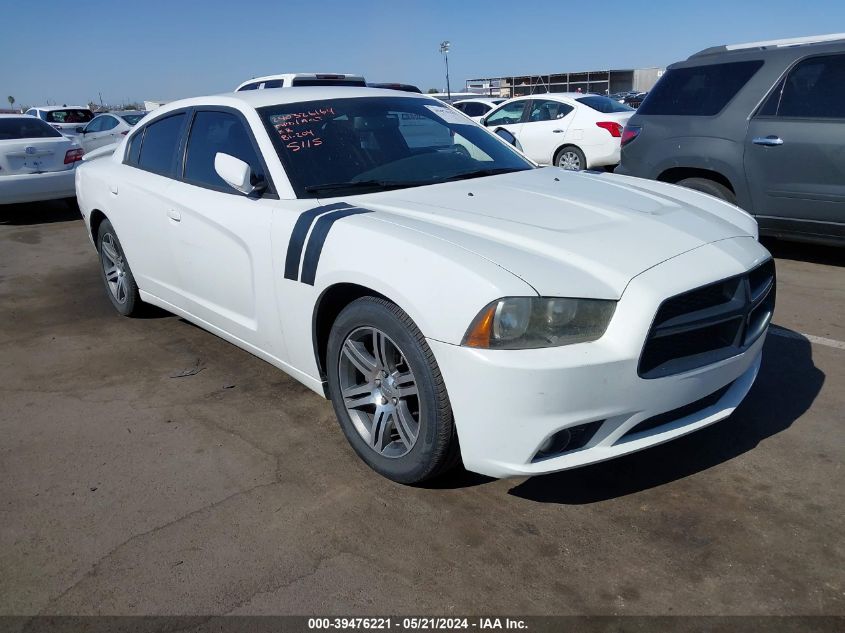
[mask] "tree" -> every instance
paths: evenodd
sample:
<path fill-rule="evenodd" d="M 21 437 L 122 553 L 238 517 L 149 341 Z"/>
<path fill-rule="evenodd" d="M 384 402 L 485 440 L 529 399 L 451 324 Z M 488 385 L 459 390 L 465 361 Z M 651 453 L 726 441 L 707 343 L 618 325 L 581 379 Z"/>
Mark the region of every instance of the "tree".
<path fill-rule="evenodd" d="M 12 109 L 16 100 L 13 96 L 8 96 L 7 99 Z"/>
<path fill-rule="evenodd" d="M 435 88 L 429 88 L 427 91 L 428 94 L 435 94 L 440 92 L 439 89 Z"/>

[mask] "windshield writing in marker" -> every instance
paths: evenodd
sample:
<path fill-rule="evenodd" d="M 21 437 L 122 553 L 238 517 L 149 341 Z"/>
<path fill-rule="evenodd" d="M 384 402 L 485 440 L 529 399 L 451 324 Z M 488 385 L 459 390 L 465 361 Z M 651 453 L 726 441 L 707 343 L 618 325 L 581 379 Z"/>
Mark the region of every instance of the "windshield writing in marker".
<path fill-rule="evenodd" d="M 323 107 L 300 112 L 272 116 L 270 120 L 281 140 L 285 143 L 285 147 L 293 153 L 322 146 L 324 142 L 319 133 L 322 122 L 336 115 L 333 107 Z"/>

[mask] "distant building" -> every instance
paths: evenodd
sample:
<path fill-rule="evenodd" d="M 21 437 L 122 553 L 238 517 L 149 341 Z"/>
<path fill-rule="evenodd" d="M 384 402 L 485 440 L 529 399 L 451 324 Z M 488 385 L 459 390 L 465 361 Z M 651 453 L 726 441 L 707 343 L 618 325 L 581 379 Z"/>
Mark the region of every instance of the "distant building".
<path fill-rule="evenodd" d="M 466 91 L 481 95 L 507 98 L 549 92 L 577 92 L 603 94 L 610 94 L 622 92 L 644 92 L 650 90 L 664 72 L 664 68 L 645 68 L 637 69 L 597 70 L 593 71 L 552 73 L 552 74 L 470 79 L 465 82 Z"/>

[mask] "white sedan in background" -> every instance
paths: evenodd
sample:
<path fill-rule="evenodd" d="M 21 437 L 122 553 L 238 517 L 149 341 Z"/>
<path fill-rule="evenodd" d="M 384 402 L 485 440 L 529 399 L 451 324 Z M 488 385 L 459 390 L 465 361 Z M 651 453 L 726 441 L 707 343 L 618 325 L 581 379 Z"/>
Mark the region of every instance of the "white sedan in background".
<path fill-rule="evenodd" d="M 117 111 L 97 115 L 93 120 L 84 127 L 78 138 L 84 150 L 88 152 L 100 147 L 115 143 L 128 133 L 147 113 L 143 111 Z"/>
<path fill-rule="evenodd" d="M 498 105 L 507 100 L 503 98 L 471 98 L 469 99 L 462 99 L 452 103 L 453 107 L 459 110 L 475 121 L 478 122 Z"/>
<path fill-rule="evenodd" d="M 77 172 L 77 193 L 85 224 L 98 253 L 106 295 L 120 315 L 135 315 L 145 302 L 167 309 L 273 364 L 332 402 L 341 428 L 356 453 L 375 471 L 404 484 L 423 481 L 462 460 L 467 469 L 493 476 L 541 474 L 604 460 L 662 443 L 727 417 L 750 389 L 760 365 L 764 339 L 774 306 L 774 268 L 770 254 L 758 242 L 756 221 L 741 209 L 705 194 L 663 183 L 613 175 L 538 168 L 510 145 L 441 102 L 423 95 L 369 88 L 305 87 L 295 90 L 256 90 L 172 102 L 150 114 L 111 154 L 86 161 Z M 317 467 L 330 449 L 309 443 Z M 318 442 L 333 441 L 315 426 Z"/>
<path fill-rule="evenodd" d="M 88 124 L 94 117 L 93 113 L 87 106 L 39 106 L 28 109 L 25 114 L 36 117 L 48 123 L 55 129 L 67 136 L 75 136 L 79 134 L 84 126 Z"/>
<path fill-rule="evenodd" d="M 76 141 L 63 135 L 42 120 L 24 115 L 0 115 L 0 204 L 11 204 L 60 199 L 73 199 L 75 195 L 74 169 L 83 156 L 83 150 Z"/>
<path fill-rule="evenodd" d="M 504 131 L 512 135 L 519 143 L 523 152 L 538 164 L 555 165 L 568 170 L 579 170 L 618 165 L 620 161 L 621 135 L 625 124 L 635 111 L 631 108 L 605 96 L 576 93 L 550 93 L 514 98 L 504 103 L 481 120 L 482 124 L 506 138 Z"/>

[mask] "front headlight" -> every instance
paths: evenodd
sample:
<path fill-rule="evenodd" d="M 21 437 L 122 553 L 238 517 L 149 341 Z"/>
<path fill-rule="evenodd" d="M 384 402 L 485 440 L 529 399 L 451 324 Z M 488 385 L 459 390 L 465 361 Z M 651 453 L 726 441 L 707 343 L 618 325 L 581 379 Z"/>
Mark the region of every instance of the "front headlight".
<path fill-rule="evenodd" d="M 595 340 L 604 335 L 615 309 L 617 301 L 569 298 L 521 297 L 507 297 L 493 302 L 485 307 L 472 322 L 462 342 L 465 346 L 489 349 L 528 349 L 559 346 Z"/>

